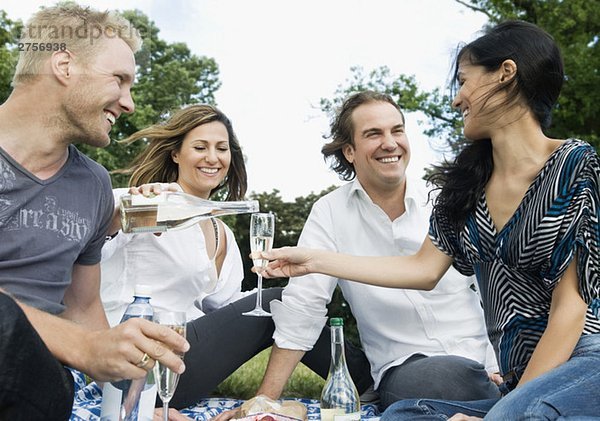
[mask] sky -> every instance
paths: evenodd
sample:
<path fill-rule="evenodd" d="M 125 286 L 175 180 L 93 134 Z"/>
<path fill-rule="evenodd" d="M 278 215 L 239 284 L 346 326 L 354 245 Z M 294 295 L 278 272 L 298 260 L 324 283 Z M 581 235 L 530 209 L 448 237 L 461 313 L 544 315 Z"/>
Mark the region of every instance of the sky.
<path fill-rule="evenodd" d="M 332 98 L 336 89 L 351 77 L 350 67 L 361 66 L 366 72 L 386 65 L 393 75 L 413 75 L 421 89 L 428 90 L 438 87 L 445 89 L 454 52 L 459 43 L 474 40 L 487 18 L 452 0 L 117 0 L 82 0 L 78 2 L 99 9 L 141 9 L 160 29 L 159 37 L 169 42 L 185 42 L 194 54 L 214 58 L 219 65 L 221 86 L 215 95 L 218 107 L 231 119 L 247 160 L 249 192 L 270 192 L 276 188 L 286 201 L 344 183 L 329 169 L 320 152 L 328 130 L 328 119 L 318 108 L 320 98 Z M 440 159 L 440 155 L 432 150 L 429 140 L 423 134 L 422 116 L 413 112 L 406 116 L 407 131 L 411 144 L 412 156 L 408 172 L 421 177 L 424 167 Z M 33 0 L 1 0 L 0 8 L 6 11 L 9 19 L 25 20 L 42 5 L 53 5 L 55 1 Z"/>

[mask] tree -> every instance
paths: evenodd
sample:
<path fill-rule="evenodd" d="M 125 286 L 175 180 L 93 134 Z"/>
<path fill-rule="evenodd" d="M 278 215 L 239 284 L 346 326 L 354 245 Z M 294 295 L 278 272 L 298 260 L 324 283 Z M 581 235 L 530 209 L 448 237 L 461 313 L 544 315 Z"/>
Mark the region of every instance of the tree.
<path fill-rule="evenodd" d="M 564 87 L 553 115 L 553 124 L 546 134 L 558 138 L 578 137 L 589 142 L 600 150 L 600 97 L 600 43 L 600 8 L 597 3 L 586 0 L 470 0 L 466 1 L 454 0 L 470 9 L 486 14 L 490 26 L 507 19 L 519 19 L 535 23 L 553 35 L 563 54 L 566 74 Z M 367 72 L 359 67 L 350 68 L 351 77 L 336 89 L 333 99 L 321 99 L 320 108 L 330 114 L 349 93 L 361 90 L 371 89 L 389 94 L 408 112 L 422 112 L 425 116 L 427 125 L 424 131 L 431 141 L 442 140 L 439 145 L 453 153 L 460 150 L 464 141 L 462 134 L 462 118 L 458 111 L 452 109 L 450 92 L 446 89 L 438 88 L 428 92 L 421 90 L 414 75 L 392 75 L 387 65 Z"/>
<path fill-rule="evenodd" d="M 592 143 L 598 151 L 600 147 L 600 92 L 598 88 L 600 84 L 600 6 L 597 1 L 581 0 L 473 0 L 467 1 L 455 0 L 459 3 L 476 11 L 486 14 L 491 25 L 507 19 L 520 19 L 536 24 L 551 34 L 561 49 L 565 66 L 565 83 L 555 111 L 553 115 L 553 125 L 549 131 L 550 135 L 558 138 L 577 137 Z"/>
<path fill-rule="evenodd" d="M 16 47 L 16 42 L 22 27 L 21 21 L 13 21 L 8 18 L 5 11 L 0 10 L 0 103 L 2 103 L 9 97 L 11 90 L 11 82 L 18 56 L 18 51 Z"/>

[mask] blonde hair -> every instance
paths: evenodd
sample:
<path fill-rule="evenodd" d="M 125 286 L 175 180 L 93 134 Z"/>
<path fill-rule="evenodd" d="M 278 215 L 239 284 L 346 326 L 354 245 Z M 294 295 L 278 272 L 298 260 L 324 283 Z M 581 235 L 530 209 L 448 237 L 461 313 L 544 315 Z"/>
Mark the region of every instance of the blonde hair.
<path fill-rule="evenodd" d="M 220 122 L 226 127 L 231 155 L 231 163 L 225 181 L 210 192 L 211 196 L 222 188 L 227 188 L 227 195 L 225 200 L 243 200 L 247 189 L 247 176 L 243 153 L 230 121 L 220 110 L 213 106 L 205 104 L 195 104 L 176 111 L 165 123 L 150 126 L 135 133 L 121 142 L 127 144 L 143 138 L 149 143 L 145 150 L 136 157 L 129 169 L 117 171 L 117 173 L 131 174 L 129 185 L 134 186 L 155 182 L 176 182 L 179 175 L 179 168 L 172 158 L 172 152 L 179 151 L 187 133 L 199 126 L 216 121 Z"/>
<path fill-rule="evenodd" d="M 51 7 L 44 7 L 32 16 L 23 27 L 20 42 L 23 45 L 12 82 L 13 87 L 36 78 L 41 72 L 43 64 L 55 51 L 67 49 L 84 60 L 88 60 L 97 50 L 102 43 L 102 38 L 121 38 L 131 49 L 134 54 L 141 48 L 142 40 L 139 33 L 128 20 L 116 12 L 112 11 L 106 11 L 102 12 L 70 2 L 64 2 Z"/>

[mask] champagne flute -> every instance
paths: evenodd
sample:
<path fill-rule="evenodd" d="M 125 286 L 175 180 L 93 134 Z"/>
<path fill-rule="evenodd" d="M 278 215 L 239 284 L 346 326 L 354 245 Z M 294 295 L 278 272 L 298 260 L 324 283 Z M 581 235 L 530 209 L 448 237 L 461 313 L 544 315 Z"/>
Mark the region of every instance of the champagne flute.
<path fill-rule="evenodd" d="M 271 250 L 273 243 L 275 220 L 273 213 L 255 213 L 251 215 L 250 230 L 250 241 L 251 251 L 254 253 Z M 256 274 L 258 278 L 256 307 L 251 311 L 243 313 L 243 315 L 252 316 L 271 316 L 271 314 L 262 308 L 262 275 L 260 271 Z M 262 269 L 266 267 L 268 263 L 267 259 L 258 258 L 258 259 L 253 258 L 253 263 L 255 267 Z"/>
<path fill-rule="evenodd" d="M 176 389 L 180 375 L 167 367 L 157 360 L 154 369 L 155 380 L 157 385 L 158 393 L 163 403 L 163 417 L 164 421 L 168 421 L 168 405 Z M 166 311 L 161 311 L 154 314 L 154 322 L 167 326 L 186 338 L 186 316 L 185 312 Z M 183 359 L 183 354 L 178 355 Z"/>

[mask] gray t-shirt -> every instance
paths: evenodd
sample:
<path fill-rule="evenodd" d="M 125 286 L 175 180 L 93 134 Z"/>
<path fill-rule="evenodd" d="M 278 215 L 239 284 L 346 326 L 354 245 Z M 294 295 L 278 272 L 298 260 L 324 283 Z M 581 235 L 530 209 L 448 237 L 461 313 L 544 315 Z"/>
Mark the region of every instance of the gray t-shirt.
<path fill-rule="evenodd" d="M 58 173 L 46 180 L 40 180 L 15 161 L 0 147 L 0 286 L 22 302 L 57 315 L 64 310 L 63 299 L 65 291 L 71 282 L 73 264 L 92 265 L 100 262 L 101 250 L 114 208 L 110 179 L 106 169 L 77 150 L 76 146 L 70 145 L 68 160 Z"/>

